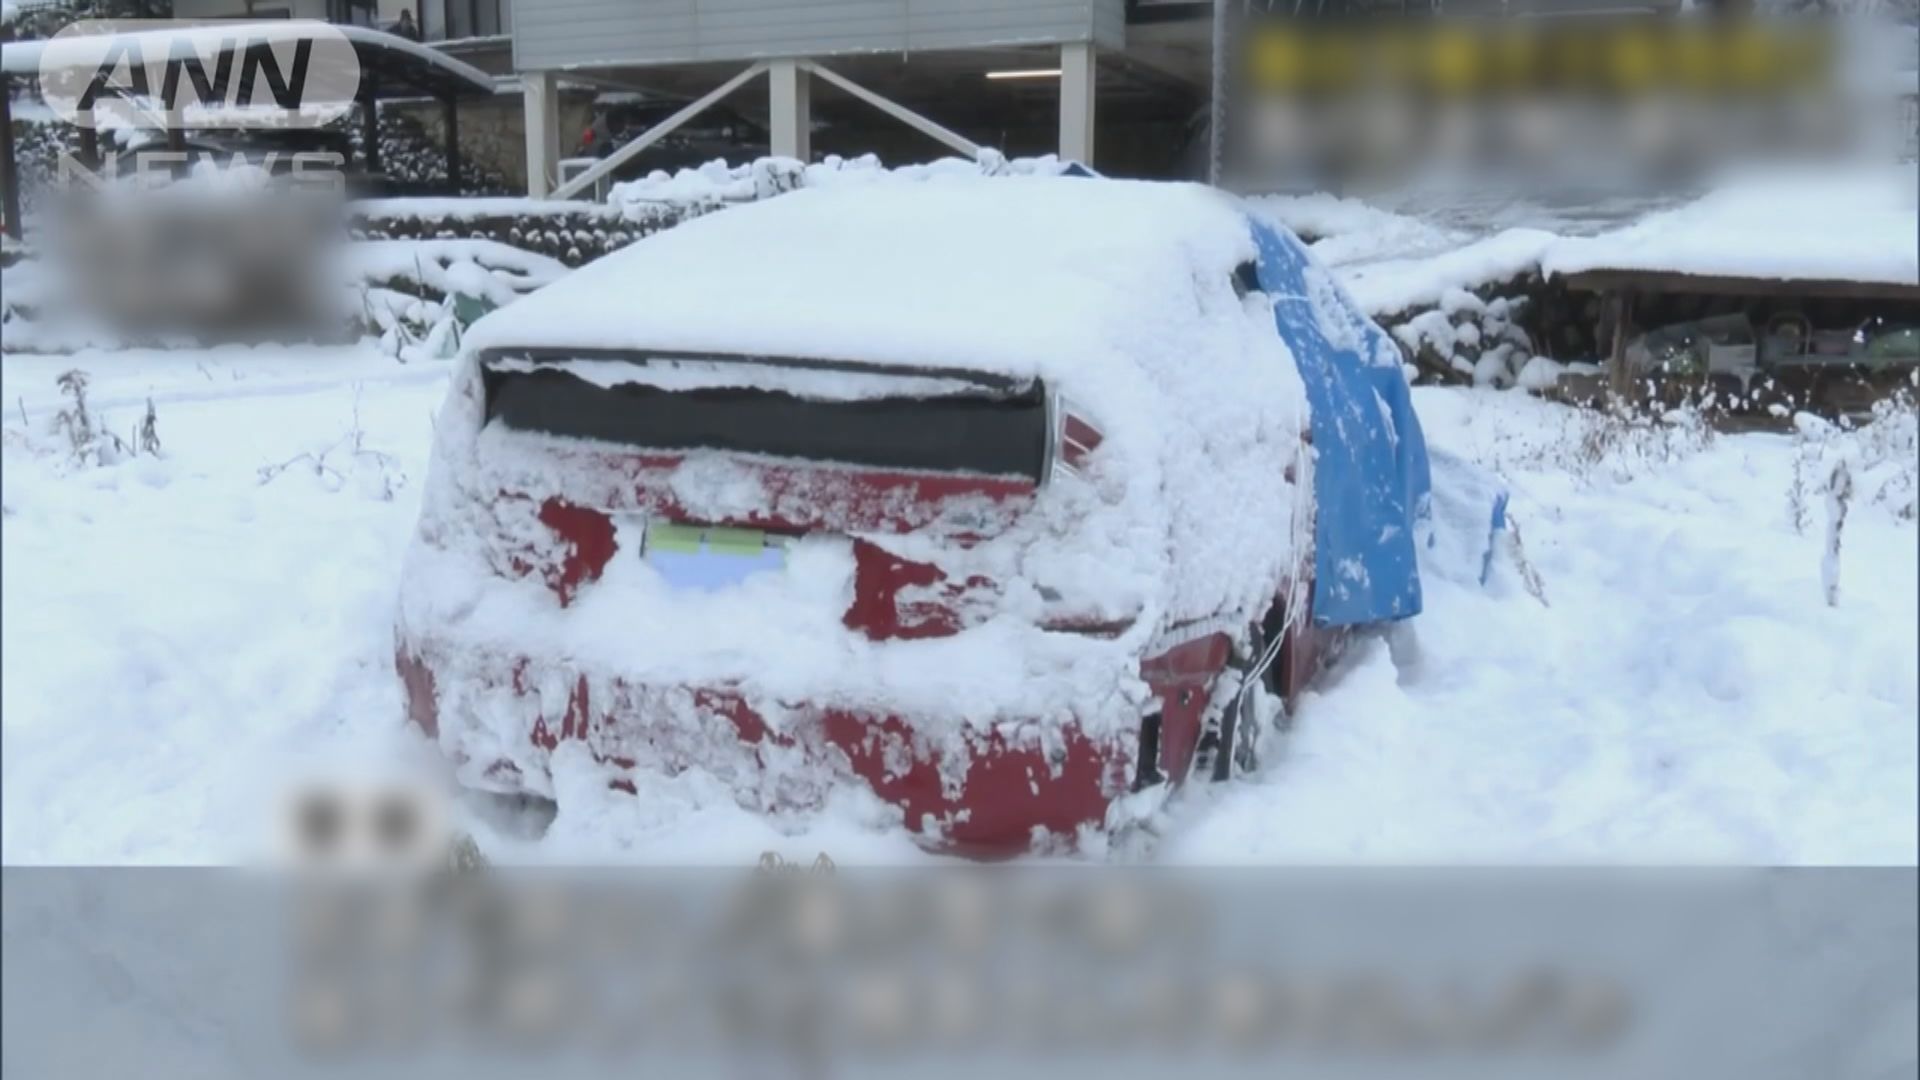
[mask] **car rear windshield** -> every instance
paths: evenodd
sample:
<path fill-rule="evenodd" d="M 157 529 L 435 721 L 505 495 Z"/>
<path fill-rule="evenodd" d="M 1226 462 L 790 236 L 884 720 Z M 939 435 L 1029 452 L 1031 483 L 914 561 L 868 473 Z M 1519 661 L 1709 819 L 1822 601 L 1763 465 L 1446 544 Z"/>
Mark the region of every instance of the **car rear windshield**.
<path fill-rule="evenodd" d="M 669 452 L 707 449 L 879 469 L 1026 477 L 1039 484 L 1046 468 L 1049 422 L 1044 387 L 1036 380 L 1017 380 L 970 372 L 869 366 L 823 361 L 688 355 L 545 353 L 519 350 L 494 352 L 482 357 L 488 420 L 506 428 Z"/>

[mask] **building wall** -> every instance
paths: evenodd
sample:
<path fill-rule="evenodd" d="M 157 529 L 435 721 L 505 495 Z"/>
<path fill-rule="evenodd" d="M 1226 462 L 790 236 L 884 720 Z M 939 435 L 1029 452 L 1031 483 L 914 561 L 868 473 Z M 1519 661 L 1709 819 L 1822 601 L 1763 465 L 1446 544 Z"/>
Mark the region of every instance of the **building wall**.
<path fill-rule="evenodd" d="M 250 14 L 271 11 L 287 11 L 292 18 L 326 20 L 329 16 L 328 0 L 173 0 L 172 9 L 174 17 L 191 19 L 244 18 Z M 445 11 L 448 4 L 483 5 L 492 9 L 504 32 L 510 18 L 510 0 L 373 0 L 371 15 L 375 26 L 385 28 L 397 21 L 402 11 L 414 12 L 417 24 L 425 24 L 427 38 L 432 41 L 445 36 L 445 28 L 450 24 Z M 457 25 L 468 25 L 475 21 L 470 15 L 466 20 L 453 20 Z"/>
<path fill-rule="evenodd" d="M 248 0 L 174 0 L 172 11 L 173 17 L 186 19 L 244 18 L 250 15 L 285 12 L 289 18 L 325 20 L 328 14 L 327 0 L 253 0 L 249 5 Z"/>
<path fill-rule="evenodd" d="M 1109 48 L 1118 48 L 1124 45 L 1126 37 L 1127 13 L 1125 0 L 1113 0 L 1113 2 L 1101 2 L 1093 4 L 1094 32 L 1093 39 L 1097 45 Z"/>
<path fill-rule="evenodd" d="M 521 70 L 745 60 L 779 56 L 823 56 L 859 52 L 886 52 L 1092 41 L 1117 48 L 1124 30 L 1124 0 L 517 0 L 512 14 L 515 67 Z"/>

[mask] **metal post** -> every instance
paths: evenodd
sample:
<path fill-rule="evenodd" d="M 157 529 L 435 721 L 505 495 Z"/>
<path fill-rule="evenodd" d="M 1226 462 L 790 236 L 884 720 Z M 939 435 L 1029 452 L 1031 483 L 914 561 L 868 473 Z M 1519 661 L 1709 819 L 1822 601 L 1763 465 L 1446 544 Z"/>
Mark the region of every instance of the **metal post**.
<path fill-rule="evenodd" d="M 526 72 L 521 75 L 526 146 L 526 179 L 528 196 L 545 199 L 558 182 L 557 166 L 560 150 L 557 81 L 551 72 Z"/>
<path fill-rule="evenodd" d="M 362 129 L 364 166 L 367 173 L 378 174 L 381 170 L 380 141 L 378 126 L 378 107 L 376 97 L 377 89 L 370 77 L 363 89 L 363 95 L 360 100 Z"/>
<path fill-rule="evenodd" d="M 1215 0 L 1211 43 L 1212 61 L 1209 101 L 1208 145 L 1208 183 L 1219 187 L 1222 182 L 1227 100 L 1226 58 L 1228 37 L 1227 24 L 1229 13 L 1227 0 Z"/>
<path fill-rule="evenodd" d="M 12 79 L 0 74 L 0 197 L 3 201 L 4 226 L 6 235 L 17 241 L 22 238 L 21 201 L 19 190 L 15 143 L 13 138 L 10 99 Z M 10 38 L 12 34 L 8 33 L 0 37 Z"/>
<path fill-rule="evenodd" d="M 1628 369 L 1627 348 L 1631 332 L 1633 313 L 1633 293 L 1624 291 L 1614 293 L 1609 299 L 1613 320 L 1613 332 L 1609 368 L 1609 387 L 1614 400 L 1625 400 L 1631 388 L 1631 374 Z"/>
<path fill-rule="evenodd" d="M 1094 133 L 1097 69 L 1093 45 L 1088 42 L 1061 45 L 1062 70 L 1060 81 L 1059 153 L 1062 160 L 1078 162 L 1090 168 L 1094 167 Z"/>
<path fill-rule="evenodd" d="M 796 59 L 778 59 L 769 64 L 770 113 L 772 122 L 771 151 L 774 156 L 793 158 L 805 162 L 811 160 L 810 137 L 811 129 L 810 96 L 811 86 L 809 72 Z"/>
<path fill-rule="evenodd" d="M 443 99 L 443 118 L 445 130 L 445 149 L 449 194 L 457 195 L 461 192 L 460 181 L 462 165 L 458 131 L 458 113 L 457 100 L 450 96 Z"/>

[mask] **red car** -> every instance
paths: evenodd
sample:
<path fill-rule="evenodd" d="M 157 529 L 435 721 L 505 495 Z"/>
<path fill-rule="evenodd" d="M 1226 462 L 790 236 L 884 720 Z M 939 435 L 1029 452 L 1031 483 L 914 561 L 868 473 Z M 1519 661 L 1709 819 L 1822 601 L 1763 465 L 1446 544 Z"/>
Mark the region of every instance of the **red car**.
<path fill-rule="evenodd" d="M 1198 769 L 1219 779 L 1250 760 L 1257 703 L 1298 692 L 1340 629 L 1312 617 L 1316 552 L 1311 375 L 1285 337 L 1291 304 L 1329 341 L 1364 323 L 1323 296 L 1276 295 L 1273 274 L 1313 269 L 1297 242 L 1256 224 L 1230 199 L 1206 188 L 1059 178 L 887 180 L 792 194 L 692 221 L 599 261 L 475 325 L 441 415 L 419 532 L 405 568 L 397 653 L 412 716 L 477 788 L 552 796 L 554 767 L 592 768 L 626 791 L 687 768 L 722 777 L 747 805 L 771 810 L 815 805 L 834 784 L 866 783 L 931 847 L 990 857 L 1125 824 Z M 1388 412 L 1354 410 L 1377 428 Z"/>

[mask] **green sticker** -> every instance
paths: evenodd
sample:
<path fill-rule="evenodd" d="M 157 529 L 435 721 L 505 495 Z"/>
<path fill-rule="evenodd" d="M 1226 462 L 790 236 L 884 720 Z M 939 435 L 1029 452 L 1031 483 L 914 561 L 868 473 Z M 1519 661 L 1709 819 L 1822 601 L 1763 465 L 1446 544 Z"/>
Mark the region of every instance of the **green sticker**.
<path fill-rule="evenodd" d="M 692 554 L 700 551 L 702 529 L 696 526 L 688 526 L 665 523 L 653 523 L 648 526 L 645 544 L 650 549 Z"/>
<path fill-rule="evenodd" d="M 751 557 L 758 557 L 766 547 L 765 534 L 758 530 L 727 528 L 710 528 L 705 531 L 707 544 L 710 550 L 717 554 Z"/>

